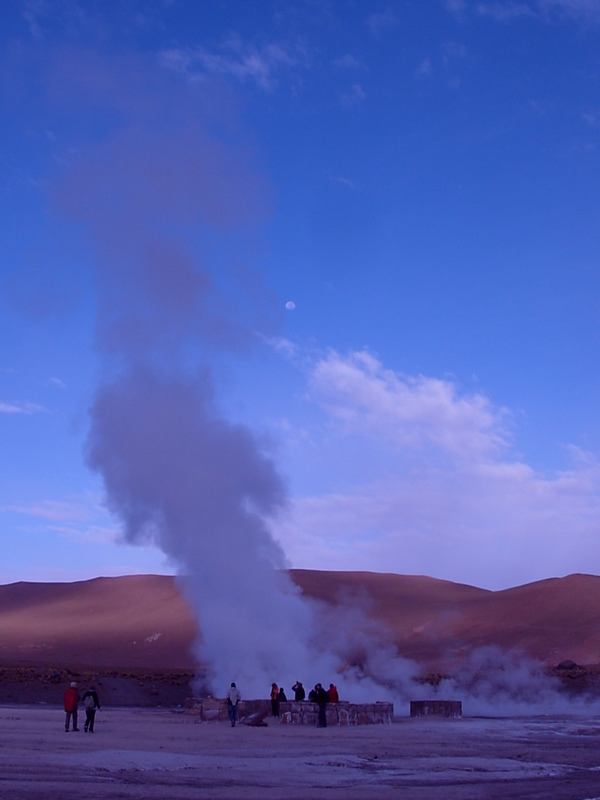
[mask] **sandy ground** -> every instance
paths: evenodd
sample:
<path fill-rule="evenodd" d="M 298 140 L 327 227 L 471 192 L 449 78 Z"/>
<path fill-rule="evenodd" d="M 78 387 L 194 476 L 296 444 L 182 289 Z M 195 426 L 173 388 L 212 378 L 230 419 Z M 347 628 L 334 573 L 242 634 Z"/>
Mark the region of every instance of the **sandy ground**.
<path fill-rule="evenodd" d="M 213 798 L 310 798 L 409 798 L 414 800 L 473 798 L 551 798 L 555 800 L 600 799 L 600 719 L 573 717 L 501 719 L 419 720 L 403 719 L 391 725 L 324 729 L 284 726 L 274 723 L 265 728 L 202 722 L 185 713 L 163 710 L 104 708 L 98 714 L 95 734 L 64 732 L 64 713 L 59 707 L 0 706 L 0 797 L 4 800 L 72 800 L 99 800 Z"/>

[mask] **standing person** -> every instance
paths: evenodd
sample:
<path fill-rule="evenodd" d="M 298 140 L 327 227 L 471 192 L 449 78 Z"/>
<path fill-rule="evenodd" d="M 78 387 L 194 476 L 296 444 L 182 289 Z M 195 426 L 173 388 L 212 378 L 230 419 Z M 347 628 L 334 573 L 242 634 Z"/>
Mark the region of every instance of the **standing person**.
<path fill-rule="evenodd" d="M 95 686 L 92 685 L 84 694 L 81 699 L 84 705 L 86 717 L 84 728 L 84 732 L 94 733 L 94 724 L 96 712 L 101 708 Z"/>
<path fill-rule="evenodd" d="M 284 687 L 281 687 L 278 692 L 277 697 L 278 703 L 285 702 L 287 702 L 287 697 L 283 688 Z"/>
<path fill-rule="evenodd" d="M 234 682 L 232 682 L 227 694 L 228 717 L 232 727 L 235 727 L 235 724 L 237 716 L 238 704 L 241 699 L 241 695 Z"/>
<path fill-rule="evenodd" d="M 68 732 L 71 718 L 73 721 L 73 731 L 79 731 L 77 724 L 78 705 L 80 698 L 79 692 L 77 690 L 77 682 L 71 682 L 70 686 L 66 690 L 64 696 L 64 709 L 66 714 L 65 723 L 65 732 Z"/>
<path fill-rule="evenodd" d="M 320 683 L 317 683 L 315 687 L 316 698 L 315 699 L 319 709 L 318 714 L 318 727 L 327 727 L 326 710 L 326 706 L 329 701 L 329 697 L 327 692 Z"/>
<path fill-rule="evenodd" d="M 279 693 L 278 687 L 276 683 L 272 683 L 271 691 L 270 696 L 272 711 L 272 716 L 278 718 L 279 716 L 279 710 L 278 691 Z"/>
<path fill-rule="evenodd" d="M 295 701 L 300 702 L 304 700 L 306 696 L 306 693 L 301 682 L 297 680 L 292 689 L 295 694 Z"/>
<path fill-rule="evenodd" d="M 328 691 L 329 703 L 339 703 L 339 694 L 336 686 L 331 682 Z"/>

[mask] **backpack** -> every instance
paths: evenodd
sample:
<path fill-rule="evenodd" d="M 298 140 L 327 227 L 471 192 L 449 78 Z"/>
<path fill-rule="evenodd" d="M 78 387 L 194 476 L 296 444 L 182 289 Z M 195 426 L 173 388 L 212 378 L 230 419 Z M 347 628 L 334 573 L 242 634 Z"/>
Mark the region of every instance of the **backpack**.
<path fill-rule="evenodd" d="M 93 697 L 90 693 L 85 697 L 84 701 L 84 705 L 86 710 L 91 710 L 95 708 L 95 702 Z"/>

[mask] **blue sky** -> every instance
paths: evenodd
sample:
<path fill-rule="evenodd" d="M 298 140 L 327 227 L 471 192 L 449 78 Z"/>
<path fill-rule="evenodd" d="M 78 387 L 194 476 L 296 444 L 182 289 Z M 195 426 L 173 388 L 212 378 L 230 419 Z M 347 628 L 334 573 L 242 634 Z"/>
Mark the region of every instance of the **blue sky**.
<path fill-rule="evenodd" d="M 59 580 L 176 569 L 177 558 L 142 537 L 123 535 L 123 509 L 105 509 L 106 468 L 90 462 L 90 410 L 109 379 L 142 362 L 173 378 L 209 376 L 211 410 L 233 426 L 245 426 L 281 480 L 286 500 L 264 504 L 266 523 L 292 567 L 420 573 L 495 589 L 573 572 L 600 573 L 600 450 L 598 352 L 600 325 L 600 2 L 594 0 L 371 2 L 300 0 L 293 2 L 105 2 L 25 0 L 1 8 L 0 98 L 1 307 L 0 352 L 0 581 Z M 205 462 L 194 480 L 212 472 Z M 198 519 L 199 537 L 212 535 Z"/>

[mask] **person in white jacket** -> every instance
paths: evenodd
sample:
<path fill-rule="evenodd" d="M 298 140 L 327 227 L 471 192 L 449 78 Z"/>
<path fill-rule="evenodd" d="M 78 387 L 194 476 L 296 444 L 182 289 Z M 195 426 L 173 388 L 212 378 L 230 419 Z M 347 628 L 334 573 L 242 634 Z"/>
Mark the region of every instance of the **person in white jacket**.
<path fill-rule="evenodd" d="M 228 715 L 232 727 L 235 727 L 237 715 L 238 704 L 241 699 L 241 695 L 234 682 L 232 682 L 226 696 L 227 699 Z"/>

